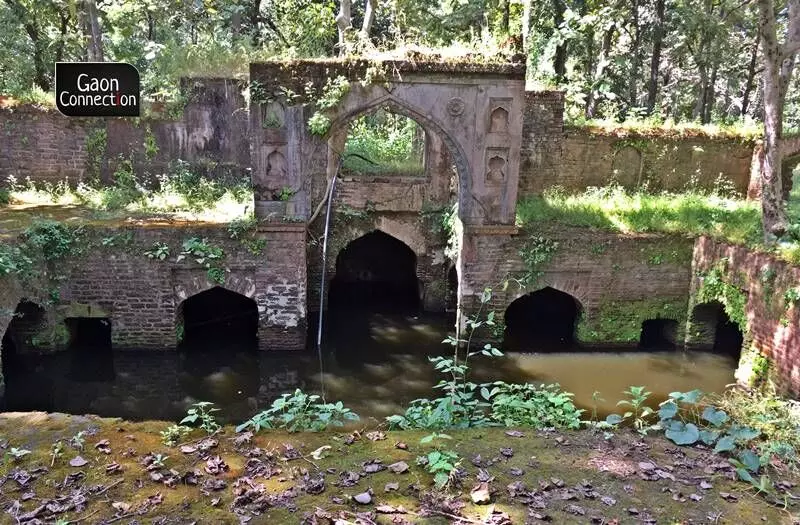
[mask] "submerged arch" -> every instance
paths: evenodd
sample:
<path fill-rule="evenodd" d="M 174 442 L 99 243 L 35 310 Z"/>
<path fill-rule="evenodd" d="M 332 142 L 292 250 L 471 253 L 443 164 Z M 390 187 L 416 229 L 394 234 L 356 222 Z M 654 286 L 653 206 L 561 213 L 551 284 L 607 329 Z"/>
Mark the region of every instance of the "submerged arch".
<path fill-rule="evenodd" d="M 216 286 L 190 296 L 180 303 L 177 310 L 177 327 L 178 337 L 183 343 L 193 345 L 224 341 L 255 341 L 257 337 L 259 321 L 258 307 L 254 299 L 220 286 Z"/>
<path fill-rule="evenodd" d="M 582 311 L 582 306 L 579 300 L 572 295 L 548 286 L 520 297 L 511 303 L 505 311 L 505 345 L 513 349 L 528 351 L 554 351 L 568 349 L 576 344 L 576 327 Z"/>

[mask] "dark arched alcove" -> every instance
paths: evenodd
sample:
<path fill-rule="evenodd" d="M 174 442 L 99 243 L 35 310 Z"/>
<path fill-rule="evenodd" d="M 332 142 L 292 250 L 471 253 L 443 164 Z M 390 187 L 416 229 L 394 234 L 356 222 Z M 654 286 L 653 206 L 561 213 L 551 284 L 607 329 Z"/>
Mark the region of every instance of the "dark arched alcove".
<path fill-rule="evenodd" d="M 674 350 L 676 346 L 676 342 L 678 325 L 677 321 L 672 319 L 649 319 L 642 322 L 639 344 L 639 348 L 645 350 Z"/>
<path fill-rule="evenodd" d="M 3 401 L 3 408 L 7 410 L 52 410 L 53 406 L 52 391 L 52 383 L 45 377 L 37 377 L 34 363 L 26 358 L 26 350 L 31 345 L 31 339 L 41 326 L 44 320 L 45 310 L 35 303 L 28 301 L 21 301 L 17 306 L 0 344 L 0 355 L 2 362 L 2 370 L 5 383 L 5 397 Z"/>
<path fill-rule="evenodd" d="M 257 339 L 259 317 L 257 305 L 254 300 L 235 292 L 219 287 L 214 287 L 186 299 L 179 307 L 178 331 L 184 347 L 198 349 L 205 347 L 214 348 L 221 344 L 225 345 L 245 343 L 254 343 Z"/>
<path fill-rule="evenodd" d="M 550 287 L 547 287 L 519 298 L 510 304 L 505 313 L 505 346 L 510 349 L 524 351 L 557 351 L 567 349 L 576 344 L 575 336 L 576 324 L 581 312 L 581 305 L 573 296 Z"/>
<path fill-rule="evenodd" d="M 694 335 L 710 345 L 713 351 L 729 355 L 738 360 L 740 356 L 744 337 L 741 330 L 737 324 L 731 320 L 725 311 L 724 305 L 717 301 L 706 302 L 695 306 L 692 311 L 691 323 Z"/>
<path fill-rule="evenodd" d="M 113 380 L 115 376 L 113 360 L 111 336 L 111 321 L 107 318 L 78 317 L 65 319 L 65 325 L 69 334 L 68 350 L 70 354 L 70 363 L 69 378 L 79 381 L 104 381 Z"/>
<path fill-rule="evenodd" d="M 405 243 L 391 236 L 376 230 L 365 235 L 351 242 L 339 253 L 336 263 L 336 275 L 330 284 L 329 299 L 329 309 L 337 312 L 341 310 L 386 313 L 417 313 L 420 307 L 420 297 L 418 281 L 416 274 L 416 255 Z"/>

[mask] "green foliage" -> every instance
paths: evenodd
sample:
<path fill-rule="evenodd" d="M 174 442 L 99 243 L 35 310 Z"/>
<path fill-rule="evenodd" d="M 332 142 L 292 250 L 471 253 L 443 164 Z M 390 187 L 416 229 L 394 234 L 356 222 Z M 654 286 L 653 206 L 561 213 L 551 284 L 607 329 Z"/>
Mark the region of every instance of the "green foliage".
<path fill-rule="evenodd" d="M 653 414 L 653 409 L 646 405 L 647 400 L 652 393 L 648 391 L 642 386 L 630 386 L 628 390 L 623 392 L 628 398 L 618 402 L 616 406 L 626 406 L 630 408 L 621 415 L 617 414 L 611 414 L 606 418 L 606 422 L 612 425 L 617 425 L 626 421 L 630 421 L 637 432 L 644 435 L 652 428 L 649 420 Z"/>
<path fill-rule="evenodd" d="M 291 187 L 285 186 L 281 188 L 281 189 L 277 195 L 277 199 L 280 201 L 289 201 L 296 192 Z"/>
<path fill-rule="evenodd" d="M 11 447 L 6 453 L 6 457 L 11 458 L 14 462 L 18 462 L 23 458 L 31 453 L 31 451 L 27 449 L 19 447 Z"/>
<path fill-rule="evenodd" d="M 351 122 L 343 156 L 343 169 L 358 173 L 387 173 L 405 175 L 421 175 L 424 171 L 423 158 L 424 132 L 415 121 L 407 117 L 380 110 L 374 113 L 362 116 Z"/>
<path fill-rule="evenodd" d="M 526 241 L 519 252 L 521 258 L 525 266 L 525 271 L 518 279 L 514 279 L 521 288 L 529 288 L 535 286 L 543 274 L 542 270 L 550 261 L 558 249 L 559 245 L 557 241 L 540 236 L 532 235 Z"/>
<path fill-rule="evenodd" d="M 164 243 L 156 241 L 153 244 L 151 248 L 143 252 L 145 256 L 151 259 L 158 260 L 162 261 L 168 258 L 170 254 L 170 249 L 168 245 Z"/>
<path fill-rule="evenodd" d="M 590 188 L 580 194 L 570 194 L 559 188 L 550 188 L 541 196 L 531 196 L 521 200 L 517 207 L 517 223 L 522 227 L 534 227 L 542 223 L 589 227 L 624 233 L 671 233 L 695 236 L 706 235 L 735 243 L 755 244 L 761 242 L 761 228 L 760 207 L 755 202 L 730 198 L 712 192 L 690 191 L 679 193 L 648 193 L 644 191 L 630 192 L 616 185 L 600 188 Z"/>
<path fill-rule="evenodd" d="M 237 427 L 235 431 L 239 432 L 249 429 L 255 432 L 265 429 L 285 429 L 290 432 L 305 431 L 322 431 L 331 426 L 341 427 L 348 421 L 356 421 L 360 418 L 340 401 L 333 403 L 320 402 L 320 396 L 308 394 L 297 388 L 292 394 L 284 394 L 279 398 L 275 400 L 270 408 L 255 415 L 250 419 Z"/>
<path fill-rule="evenodd" d="M 220 266 L 225 257 L 225 254 L 222 248 L 209 244 L 206 238 L 202 239 L 193 237 L 186 240 L 182 245 L 182 250 L 176 259 L 176 263 L 188 258 L 207 269 L 207 276 L 210 281 L 223 285 L 225 278 L 225 270 Z"/>
<path fill-rule="evenodd" d="M 727 259 L 721 259 L 714 267 L 700 276 L 701 284 L 697 293 L 697 303 L 717 301 L 723 305 L 726 313 L 732 322 L 736 323 L 743 334 L 748 332 L 746 311 L 747 295 L 738 287 L 727 282 Z"/>
<path fill-rule="evenodd" d="M 687 313 L 686 300 L 675 300 L 667 301 L 655 299 L 643 299 L 628 301 L 602 301 L 591 314 L 582 315 L 577 328 L 577 336 L 580 341 L 587 342 L 605 342 L 609 341 L 634 343 L 638 341 L 641 335 L 641 328 L 644 321 L 650 319 L 672 319 L 677 320 L 679 325 L 677 339 L 680 340 L 680 332 L 683 328 Z"/>
<path fill-rule="evenodd" d="M 239 240 L 249 252 L 256 256 L 261 255 L 266 247 L 266 239 L 260 238 L 257 235 L 258 221 L 255 216 L 251 214 L 234 220 L 229 223 L 228 228 L 229 235 L 231 239 Z"/>
<path fill-rule="evenodd" d="M 334 108 L 348 92 L 350 88 L 350 83 L 344 76 L 338 76 L 334 78 L 328 78 L 325 85 L 316 100 L 315 103 L 318 110 L 309 118 L 308 125 L 312 134 L 323 136 L 328 132 L 331 122 L 329 117 L 323 113 L 325 111 Z"/>
<path fill-rule="evenodd" d="M 0 242 L 0 276 L 11 274 L 23 274 L 27 273 L 31 270 L 33 263 L 32 259 L 27 255 L 23 249 L 16 245 L 11 245 Z"/>
<path fill-rule="evenodd" d="M 489 387 L 484 385 L 481 389 L 481 396 L 491 401 L 491 419 L 500 425 L 509 427 L 520 426 L 538 428 L 579 429 L 581 421 L 580 417 L 584 410 L 577 409 L 572 400 L 573 394 L 562 391 L 558 384 L 553 384 L 537 386 L 529 383 L 521 384 L 510 384 L 502 382 L 495 382 Z"/>
<path fill-rule="evenodd" d="M 188 426 L 172 424 L 164 430 L 160 432 L 162 443 L 166 446 L 175 446 L 190 433 L 192 429 Z"/>
<path fill-rule="evenodd" d="M 148 161 L 152 161 L 156 156 L 159 150 L 155 137 L 150 126 L 148 124 L 145 131 L 145 136 L 143 145 L 144 149 L 145 157 Z"/>
<path fill-rule="evenodd" d="M 417 464 L 424 466 L 426 471 L 433 475 L 436 488 L 443 489 L 450 485 L 455 478 L 461 462 L 460 458 L 457 452 L 445 449 L 437 443 L 436 448 L 425 455 L 417 457 Z M 435 432 L 420 439 L 420 444 L 427 444 L 440 439 L 451 439 L 450 435 Z"/>
<path fill-rule="evenodd" d="M 25 243 L 31 248 L 39 251 L 46 261 L 54 261 L 75 253 L 79 251 L 78 241 L 83 232 L 82 227 L 71 227 L 56 221 L 38 219 L 23 231 L 22 237 Z"/>
<path fill-rule="evenodd" d="M 193 425 L 197 425 L 209 435 L 214 434 L 221 430 L 221 426 L 217 421 L 214 413 L 221 411 L 214 407 L 214 403 L 202 401 L 194 404 L 187 410 L 187 415 L 180 421 L 180 425 L 188 424 Z"/>
<path fill-rule="evenodd" d="M 328 131 L 330 127 L 331 123 L 330 118 L 323 114 L 319 112 L 315 112 L 308 120 L 308 125 L 309 129 L 312 134 L 320 136 L 324 136 Z"/>

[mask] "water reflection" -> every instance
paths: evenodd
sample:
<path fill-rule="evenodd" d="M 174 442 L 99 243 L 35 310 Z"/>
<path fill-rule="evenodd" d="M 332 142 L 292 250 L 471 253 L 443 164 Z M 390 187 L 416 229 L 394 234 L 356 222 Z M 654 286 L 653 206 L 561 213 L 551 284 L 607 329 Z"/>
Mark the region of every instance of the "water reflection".
<path fill-rule="evenodd" d="M 178 351 L 156 352 L 121 350 L 112 352 L 114 379 L 85 381 L 64 372 L 75 367 L 81 353 L 64 353 L 28 360 L 25 367 L 7 371 L 6 410 L 43 410 L 88 413 L 137 419 L 179 419 L 191 403 L 200 400 L 214 401 L 222 410 L 222 419 L 238 423 L 271 403 L 276 397 L 295 388 L 319 390 L 319 366 L 314 352 L 257 352 L 251 341 L 235 345 L 217 342 L 200 350 L 187 346 Z M 328 399 L 341 399 L 364 418 L 379 418 L 399 411 L 413 399 L 433 396 L 432 386 L 440 379 L 433 371 L 427 357 L 449 353 L 451 348 L 441 343 L 452 326 L 452 319 L 441 315 L 409 316 L 384 314 L 367 316 L 352 323 L 332 322 L 326 335 L 325 376 Z M 541 353 L 510 352 L 498 359 L 476 358 L 471 378 L 476 381 L 556 382 L 575 394 L 576 403 L 590 409 L 595 390 L 606 400 L 597 407 L 601 414 L 613 411 L 622 391 L 631 385 L 644 385 L 659 399 L 676 390 L 720 391 L 733 380 L 735 361 L 725 355 L 701 352 L 671 352 L 653 353 L 616 349 L 600 351 Z"/>

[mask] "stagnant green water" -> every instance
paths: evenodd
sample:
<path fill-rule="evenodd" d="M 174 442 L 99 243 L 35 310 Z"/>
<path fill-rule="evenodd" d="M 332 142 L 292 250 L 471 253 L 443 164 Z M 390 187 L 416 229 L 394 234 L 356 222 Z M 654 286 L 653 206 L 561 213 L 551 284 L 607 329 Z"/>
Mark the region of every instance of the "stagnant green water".
<path fill-rule="evenodd" d="M 40 358 L 6 370 L 5 410 L 48 410 L 79 414 L 90 413 L 134 419 L 180 419 L 189 404 L 199 400 L 214 401 L 221 409 L 221 420 L 238 423 L 269 404 L 276 397 L 295 388 L 318 391 L 320 386 L 319 364 L 315 352 L 257 352 L 239 345 L 221 343 L 209 349 L 190 348 L 164 352 L 121 350 L 102 354 L 73 351 Z M 452 320 L 441 316 L 414 317 L 394 315 L 374 315 L 334 322 L 327 334 L 324 365 L 327 400 L 342 400 L 364 419 L 379 418 L 400 411 L 413 399 L 433 396 L 432 385 L 438 382 L 427 356 L 452 352 L 450 347 L 440 344 L 452 326 Z M 576 404 L 591 410 L 595 390 L 606 400 L 596 403 L 601 416 L 613 411 L 623 392 L 629 385 L 644 385 L 653 392 L 653 402 L 665 398 L 670 391 L 697 389 L 719 393 L 734 380 L 735 358 L 706 352 L 648 352 L 625 349 L 613 349 L 539 353 L 531 352 L 507 352 L 503 358 L 475 358 L 471 378 L 476 381 L 556 382 L 575 395 Z"/>

